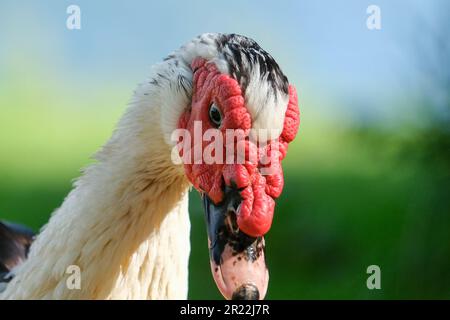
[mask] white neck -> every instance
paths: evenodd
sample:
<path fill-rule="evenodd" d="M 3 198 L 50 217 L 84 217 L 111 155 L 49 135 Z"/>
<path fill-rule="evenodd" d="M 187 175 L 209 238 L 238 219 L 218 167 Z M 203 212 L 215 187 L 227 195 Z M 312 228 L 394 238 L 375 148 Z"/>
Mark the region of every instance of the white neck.
<path fill-rule="evenodd" d="M 189 243 L 188 190 L 189 186 L 181 166 L 175 166 L 170 159 L 171 148 L 166 142 L 160 122 L 161 112 L 158 95 L 149 88 L 139 87 L 134 100 L 119 124 L 111 139 L 95 157 L 99 162 L 88 167 L 62 205 L 54 214 L 32 246 L 28 260 L 16 270 L 16 274 L 1 298 L 112 299 L 183 299 L 187 298 L 188 262 L 190 247 Z M 72 273 L 65 272 L 70 265 L 78 266 L 81 271 L 81 289 L 69 289 L 67 283 L 73 280 Z M 150 92 L 150 97 L 144 96 L 143 92 Z"/>

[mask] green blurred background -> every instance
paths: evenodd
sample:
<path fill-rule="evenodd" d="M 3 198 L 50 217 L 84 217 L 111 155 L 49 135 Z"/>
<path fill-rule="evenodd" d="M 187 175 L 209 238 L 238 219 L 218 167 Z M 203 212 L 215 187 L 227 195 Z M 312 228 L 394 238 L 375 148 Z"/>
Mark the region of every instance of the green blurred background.
<path fill-rule="evenodd" d="M 105 1 L 2 1 L 0 5 L 0 218 L 28 225 L 37 230 L 46 223 L 52 211 L 60 205 L 81 168 L 91 162 L 90 156 L 106 141 L 127 104 L 137 83 L 144 80 L 150 66 L 191 38 L 203 32 L 235 32 L 252 37 L 274 56 L 298 90 L 302 117 L 299 135 L 292 144 L 285 162 L 285 189 L 277 204 L 273 227 L 267 237 L 267 257 L 271 278 L 268 295 L 272 299 L 349 299 L 450 298 L 450 65 L 450 5 L 445 1 L 377 1 L 382 13 L 382 30 L 370 31 L 366 27 L 368 1 L 347 1 L 340 4 L 333 1 L 227 1 L 211 5 L 208 1 L 150 3 L 142 1 L 127 1 L 127 5 Z M 199 196 L 193 191 L 190 204 L 191 222 L 190 299 L 221 298 L 210 274 L 205 229 Z M 82 14 L 82 30 L 71 30 L 65 28 L 66 9 L 69 4 L 79 4 Z M 368 290 L 366 268 L 373 263 L 381 267 L 381 290 Z"/>

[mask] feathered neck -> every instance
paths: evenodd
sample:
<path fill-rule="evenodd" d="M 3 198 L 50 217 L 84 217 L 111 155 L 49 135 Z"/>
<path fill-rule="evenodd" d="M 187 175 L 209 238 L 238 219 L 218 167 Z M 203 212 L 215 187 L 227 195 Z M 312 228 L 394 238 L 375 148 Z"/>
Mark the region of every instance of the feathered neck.
<path fill-rule="evenodd" d="M 40 298 L 63 299 L 69 298 L 92 299 L 138 299 L 187 298 L 187 274 L 189 249 L 188 185 L 182 167 L 174 165 L 171 159 L 171 148 L 167 143 L 160 122 L 160 100 L 156 92 L 140 88 L 136 93 L 134 99 L 110 140 L 95 157 L 99 161 L 85 169 L 83 176 L 76 181 L 75 186 L 59 209 L 57 209 L 32 246 L 28 260 L 16 270 L 16 274 L 1 298 Z M 69 289 L 67 283 L 71 274 L 66 271 L 70 265 L 79 266 L 81 273 L 81 289 Z"/>

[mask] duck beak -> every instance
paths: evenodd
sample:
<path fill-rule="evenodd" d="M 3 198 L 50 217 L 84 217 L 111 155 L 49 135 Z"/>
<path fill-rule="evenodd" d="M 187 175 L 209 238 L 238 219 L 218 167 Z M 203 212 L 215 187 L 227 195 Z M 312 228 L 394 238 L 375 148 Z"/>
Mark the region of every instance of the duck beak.
<path fill-rule="evenodd" d="M 241 202 L 241 198 L 237 190 L 226 186 L 224 200 L 218 204 L 214 204 L 207 195 L 203 195 L 203 202 L 207 229 L 209 248 L 211 269 L 214 279 L 219 290 L 226 299 L 241 300 L 255 300 L 264 299 L 267 290 L 269 277 L 267 268 L 265 262 L 264 251 L 265 243 L 263 237 L 251 237 L 239 230 L 236 220 L 236 216 L 239 212 Z"/>

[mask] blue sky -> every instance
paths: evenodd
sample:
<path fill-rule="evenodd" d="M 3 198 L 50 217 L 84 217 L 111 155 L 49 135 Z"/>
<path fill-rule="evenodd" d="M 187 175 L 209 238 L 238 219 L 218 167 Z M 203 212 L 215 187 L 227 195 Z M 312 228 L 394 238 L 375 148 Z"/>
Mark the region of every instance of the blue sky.
<path fill-rule="evenodd" d="M 2 0 L 0 7 L 0 80 L 17 71 L 11 65 L 17 64 L 40 68 L 40 72 L 60 78 L 66 75 L 83 83 L 93 86 L 114 82 L 130 86 L 144 80 L 150 66 L 193 37 L 204 32 L 234 32 L 252 37 L 274 56 L 290 79 L 297 87 L 306 101 L 325 99 L 335 101 L 334 108 L 352 108 L 362 104 L 364 108 L 385 108 L 396 99 L 404 97 L 420 88 L 423 79 L 415 67 L 414 42 L 424 20 L 432 28 L 444 1 L 356 1 L 266 1 L 176 1 L 90 1 L 86 0 L 58 1 L 22 1 Z M 81 9 L 82 30 L 69 30 L 65 27 L 66 9 L 69 4 L 78 4 Z M 382 29 L 378 31 L 371 31 L 366 28 L 366 9 L 371 3 L 381 7 Z"/>

